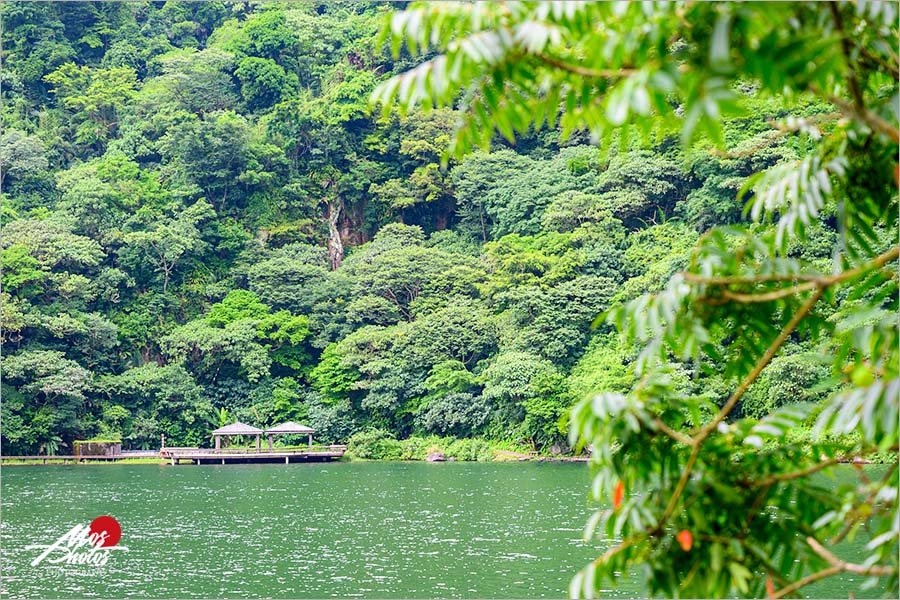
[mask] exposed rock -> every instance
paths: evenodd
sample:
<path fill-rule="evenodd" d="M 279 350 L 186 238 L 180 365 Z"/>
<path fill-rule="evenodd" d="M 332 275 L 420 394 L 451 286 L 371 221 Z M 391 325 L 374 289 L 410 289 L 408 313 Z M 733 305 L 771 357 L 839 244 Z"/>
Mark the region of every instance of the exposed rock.
<path fill-rule="evenodd" d="M 568 453 L 570 450 L 566 444 L 557 443 L 550 446 L 550 453 L 554 455 L 560 455 Z"/>
<path fill-rule="evenodd" d="M 75 456 L 114 456 L 121 455 L 122 451 L 122 446 L 121 442 L 102 442 L 80 441 L 74 441 L 73 447 Z"/>
<path fill-rule="evenodd" d="M 430 454 L 426 458 L 426 462 L 443 462 L 447 460 L 444 454 L 440 452 L 435 452 Z"/>

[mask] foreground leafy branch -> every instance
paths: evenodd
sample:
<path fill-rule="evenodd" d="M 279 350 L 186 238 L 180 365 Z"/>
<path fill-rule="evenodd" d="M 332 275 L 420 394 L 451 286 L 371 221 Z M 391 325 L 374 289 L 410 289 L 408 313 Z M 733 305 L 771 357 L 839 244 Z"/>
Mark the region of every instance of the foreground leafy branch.
<path fill-rule="evenodd" d="M 601 530 L 606 539 L 621 539 L 571 581 L 572 596 L 592 596 L 604 580 L 638 572 L 650 593 L 675 596 L 791 595 L 810 583 L 841 572 L 884 578 L 876 582 L 897 593 L 898 471 L 891 467 L 884 478 L 825 489 L 817 477 L 848 458 L 878 455 L 896 464 L 900 394 L 897 315 L 897 114 L 892 99 L 897 95 L 896 6 L 889 3 L 783 3 L 766 5 L 688 2 L 658 4 L 509 2 L 499 6 L 414 3 L 384 31 L 395 49 L 405 42 L 411 52 L 436 51 L 436 57 L 378 87 L 372 101 L 401 108 L 455 106 L 462 115 L 450 154 L 488 146 L 496 131 L 511 140 L 545 124 L 560 127 L 563 136 L 584 128 L 607 150 L 616 136 L 624 150 L 636 131 L 644 144 L 677 136 L 686 147 L 695 142 L 726 157 L 747 156 L 747 149 L 729 148 L 721 117 L 747 113 L 751 98 L 766 98 L 789 114 L 812 93 L 830 106 L 809 119 L 789 117 L 748 147 L 761 154 L 774 137 L 793 136 L 804 149 L 798 160 L 778 162 L 747 177 L 741 192 L 752 225 L 711 230 L 701 238 L 688 266 L 656 294 L 635 298 L 608 311 L 607 320 L 635 352 L 635 384 L 627 394 L 600 389 L 572 409 L 570 440 L 592 448 L 593 497 L 614 507 L 597 511 L 585 528 L 586 539 Z M 806 344 L 830 369 L 837 393 L 820 405 L 789 405 L 750 419 L 746 401 L 786 344 Z M 840 560 L 819 541 L 848 535 L 844 522 L 864 523 L 872 536 L 861 564 Z M 837 224 L 831 265 L 804 259 L 803 247 L 817 238 L 826 219 Z M 695 395 L 677 384 L 675 374 L 687 371 L 696 379 L 717 378 L 734 390 L 721 398 Z"/>
<path fill-rule="evenodd" d="M 738 387 L 713 419 L 701 428 L 699 432 L 693 438 L 693 449 L 680 478 L 660 520 L 659 527 L 663 527 L 673 512 L 692 472 L 693 467 L 700 453 L 702 444 L 707 437 L 717 429 L 720 423 L 725 420 L 749 388 L 756 380 L 800 322 L 812 309 L 822 296 L 824 289 L 819 289 L 805 302 L 767 349 L 750 373 Z"/>
<path fill-rule="evenodd" d="M 789 596 L 799 589 L 824 578 L 846 572 L 866 576 L 887 576 L 896 575 L 897 569 L 893 567 L 887 567 L 875 565 L 871 566 L 866 566 L 847 562 L 840 559 L 830 552 L 812 537 L 807 537 L 806 541 L 812 550 L 827 561 L 831 566 L 806 576 L 788 586 L 774 592 L 770 597 L 775 599 Z"/>

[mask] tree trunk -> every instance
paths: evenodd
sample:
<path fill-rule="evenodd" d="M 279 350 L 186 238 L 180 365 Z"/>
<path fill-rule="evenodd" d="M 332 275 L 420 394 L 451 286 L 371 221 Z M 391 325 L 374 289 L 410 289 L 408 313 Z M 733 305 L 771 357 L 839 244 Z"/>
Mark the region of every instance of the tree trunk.
<path fill-rule="evenodd" d="M 342 204 L 339 198 L 332 198 L 327 205 L 327 216 L 329 225 L 328 244 L 328 255 L 331 268 L 333 271 L 338 269 L 342 262 L 344 250 L 340 232 L 338 226 L 342 210 Z"/>

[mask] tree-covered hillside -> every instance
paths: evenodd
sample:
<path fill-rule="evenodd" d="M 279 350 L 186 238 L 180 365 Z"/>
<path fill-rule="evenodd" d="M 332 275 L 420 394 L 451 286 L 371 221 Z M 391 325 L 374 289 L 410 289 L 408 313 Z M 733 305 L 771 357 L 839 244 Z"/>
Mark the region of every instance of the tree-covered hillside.
<path fill-rule="evenodd" d="M 120 437 L 128 448 L 155 448 L 164 433 L 172 445 L 209 445 L 208 431 L 234 418 L 262 427 L 289 419 L 309 423 L 324 440 L 341 440 L 374 427 L 402 436 L 430 434 L 515 440 L 541 447 L 564 440 L 569 409 L 589 392 L 630 390 L 636 353 L 597 317 L 604 311 L 664 286 L 672 274 L 687 266 L 692 248 L 710 227 L 742 221 L 738 192 L 750 174 L 808 153 L 809 137 L 774 134 L 769 120 L 794 114 L 827 130 L 838 119 L 832 106 L 798 98 L 791 108 L 755 96 L 755 83 L 736 89 L 755 109 L 724 122 L 725 152 L 710 152 L 702 140 L 686 150 L 675 132 L 642 143 L 596 140 L 577 132 L 563 143 L 557 130 L 529 131 L 512 143 L 497 136 L 491 150 L 441 164 L 458 116 L 448 109 L 383 116 L 369 111 L 369 96 L 378 83 L 416 65 L 405 53 L 398 61 L 376 38 L 388 3 L 71 2 L 41 3 L 3 2 L 2 225 L 2 443 L 4 454 L 63 453 L 75 439 Z M 818 399 L 835 387 L 812 343 L 793 338 L 737 409 L 758 416 L 783 403 Z M 672 373 L 684 391 L 721 403 L 730 394 L 726 373 L 702 372 L 686 362 Z M 837 233 L 826 218 L 792 254 L 828 265 Z"/>

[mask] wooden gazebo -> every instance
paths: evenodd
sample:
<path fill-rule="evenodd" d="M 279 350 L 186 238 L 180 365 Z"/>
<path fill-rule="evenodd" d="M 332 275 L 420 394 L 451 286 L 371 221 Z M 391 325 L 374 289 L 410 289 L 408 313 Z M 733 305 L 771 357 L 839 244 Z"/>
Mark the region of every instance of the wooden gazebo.
<path fill-rule="evenodd" d="M 312 450 L 312 435 L 316 431 L 308 426 L 289 421 L 273 427 L 266 430 L 265 433 L 268 437 L 269 446 L 270 452 L 273 448 L 273 435 L 278 434 L 302 434 L 308 436 L 308 443 L 310 451 Z"/>
<path fill-rule="evenodd" d="M 215 439 L 215 449 L 218 450 L 221 448 L 221 436 L 256 435 L 256 451 L 260 452 L 260 445 L 262 430 L 245 424 L 240 422 L 236 422 L 214 430 L 212 433 Z"/>

